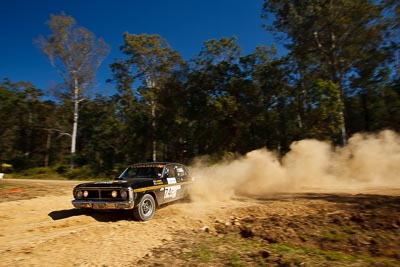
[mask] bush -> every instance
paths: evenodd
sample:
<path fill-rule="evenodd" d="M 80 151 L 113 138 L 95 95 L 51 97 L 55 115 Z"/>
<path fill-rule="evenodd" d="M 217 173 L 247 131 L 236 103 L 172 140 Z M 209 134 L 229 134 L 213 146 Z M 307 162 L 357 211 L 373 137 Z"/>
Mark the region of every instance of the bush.
<path fill-rule="evenodd" d="M 66 170 L 66 171 L 63 175 L 67 178 L 72 180 L 77 179 L 79 180 L 80 179 L 86 180 L 95 177 L 94 173 L 90 166 L 88 165 L 84 165 L 84 166 L 72 169 Z"/>
<path fill-rule="evenodd" d="M 65 174 L 68 170 L 69 167 L 68 167 L 64 165 L 59 165 L 54 167 L 53 167 L 55 171 L 59 174 Z"/>
<path fill-rule="evenodd" d="M 14 171 L 13 165 L 5 163 L 3 163 L 1 164 L 1 168 L 0 172 L 3 173 L 10 173 Z"/>
<path fill-rule="evenodd" d="M 32 179 L 55 180 L 63 180 L 67 179 L 72 180 L 88 180 L 101 179 L 105 179 L 105 175 L 100 176 L 93 171 L 91 167 L 87 165 L 73 169 L 72 170 L 68 167 L 63 165 L 52 167 L 40 167 L 27 169 L 19 172 L 15 173 L 14 177 L 17 178 Z"/>

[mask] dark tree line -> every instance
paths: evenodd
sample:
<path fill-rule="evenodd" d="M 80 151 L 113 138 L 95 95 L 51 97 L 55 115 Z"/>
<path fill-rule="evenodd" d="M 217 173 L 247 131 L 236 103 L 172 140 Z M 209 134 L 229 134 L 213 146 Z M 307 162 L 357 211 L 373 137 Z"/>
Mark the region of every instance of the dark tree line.
<path fill-rule="evenodd" d="M 338 145 L 344 145 L 348 137 L 357 132 L 373 132 L 385 129 L 400 131 L 399 17 L 400 5 L 395 1 L 335 0 L 316 1 L 272 0 L 265 1 L 262 12 L 266 17 L 274 15 L 273 24 L 266 26 L 268 32 L 274 32 L 288 50 L 287 56 L 278 55 L 274 47 L 259 46 L 251 54 L 243 55 L 235 37 L 224 37 L 206 42 L 196 58 L 186 62 L 161 36 L 125 34 L 121 50 L 124 56 L 110 65 L 112 75 L 108 82 L 116 88 L 113 96 L 98 95 L 80 102 L 79 125 L 76 144 L 76 166 L 88 166 L 95 173 L 106 173 L 132 162 L 150 160 L 166 160 L 188 162 L 197 156 L 212 155 L 218 158 L 229 152 L 241 154 L 263 147 L 285 154 L 293 141 L 308 138 L 326 140 Z M 43 100 L 44 92 L 28 82 L 12 82 L 6 79 L 0 85 L 0 161 L 10 163 L 17 169 L 68 164 L 73 118 L 73 100 L 64 97 L 57 100 Z"/>

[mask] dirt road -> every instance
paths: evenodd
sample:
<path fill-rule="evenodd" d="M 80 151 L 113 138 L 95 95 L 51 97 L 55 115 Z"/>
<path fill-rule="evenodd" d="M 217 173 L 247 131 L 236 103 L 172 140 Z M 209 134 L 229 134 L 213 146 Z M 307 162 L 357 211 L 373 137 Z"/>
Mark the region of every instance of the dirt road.
<path fill-rule="evenodd" d="M 222 258 L 230 248 L 220 244 L 214 249 L 207 248 L 209 257 L 204 257 L 198 249 L 210 245 L 207 240 L 231 240 L 232 234 L 237 239 L 249 238 L 265 245 L 276 244 L 286 244 L 290 241 L 295 245 L 314 247 L 365 255 L 369 258 L 357 258 L 348 265 L 368 262 L 374 265 L 378 262 L 374 257 L 384 258 L 384 266 L 400 266 L 399 212 L 400 208 L 399 189 L 370 191 L 368 195 L 328 194 L 307 194 L 277 195 L 261 198 L 238 198 L 229 202 L 209 203 L 178 203 L 158 209 L 155 216 L 150 222 L 138 222 L 133 220 L 128 212 L 95 212 L 87 214 L 73 208 L 70 202 L 72 188 L 78 182 L 62 181 L 40 181 L 30 180 L 18 181 L 2 180 L 0 190 L 2 200 L 0 204 L 0 266 L 166 266 L 170 265 L 235 266 L 257 266 L 260 261 L 267 266 L 286 266 L 279 255 L 278 248 L 270 246 L 262 249 L 257 244 L 255 252 L 261 251 L 262 259 L 242 254 L 238 252 L 236 261 L 235 254 Z M 317 226 L 325 224 L 324 229 L 332 230 L 332 222 L 337 232 L 340 225 L 345 225 L 349 236 L 333 237 L 323 233 Z M 319 232 L 327 245 L 331 240 L 333 245 L 322 248 L 312 235 L 304 236 L 311 229 L 317 239 Z M 374 244 L 381 245 L 379 235 L 383 237 L 390 252 L 372 251 Z M 292 267 L 308 261 L 297 255 L 308 253 L 303 250 L 296 255 Z M 360 245 L 370 250 L 357 249 L 357 241 Z M 341 243 L 345 249 L 339 248 Z M 359 233 L 363 237 L 356 237 Z"/>
<path fill-rule="evenodd" d="M 48 196 L 42 196 L 31 199 L 10 201 L 0 203 L 0 256 L 1 260 L 0 266 L 121 266 L 134 266 L 137 260 L 147 255 L 151 249 L 160 246 L 166 241 L 172 240 L 180 231 L 190 229 L 199 230 L 204 226 L 209 224 L 217 215 L 221 218 L 227 217 L 223 215 L 219 216 L 221 212 L 227 212 L 224 205 L 216 207 L 212 205 L 197 205 L 193 203 L 181 203 L 165 207 L 157 211 L 156 215 L 152 221 L 144 223 L 132 220 L 128 212 L 97 213 L 85 214 L 78 210 L 73 208 L 70 202 L 72 189 L 76 182 L 23 180 L 18 183 L 32 184 L 38 186 L 45 185 Z M 9 194 L 20 194 L 14 189 Z M 21 194 L 30 189 L 26 189 L 19 193 Z"/>

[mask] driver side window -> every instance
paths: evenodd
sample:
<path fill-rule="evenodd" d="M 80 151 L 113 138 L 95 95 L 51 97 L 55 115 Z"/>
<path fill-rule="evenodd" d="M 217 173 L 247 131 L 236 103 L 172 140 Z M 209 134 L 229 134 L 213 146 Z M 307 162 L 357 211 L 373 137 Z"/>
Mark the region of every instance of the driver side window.
<path fill-rule="evenodd" d="M 174 178 L 175 176 L 175 172 L 173 166 L 169 165 L 171 166 L 166 166 L 166 173 L 165 177 L 168 178 Z"/>

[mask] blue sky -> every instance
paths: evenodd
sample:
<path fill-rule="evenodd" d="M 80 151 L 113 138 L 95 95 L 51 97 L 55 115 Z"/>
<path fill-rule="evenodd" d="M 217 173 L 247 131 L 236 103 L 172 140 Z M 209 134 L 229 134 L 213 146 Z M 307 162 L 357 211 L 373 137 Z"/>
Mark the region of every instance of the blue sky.
<path fill-rule="evenodd" d="M 59 81 L 56 71 L 50 65 L 48 59 L 32 42 L 40 35 L 47 36 L 50 32 L 46 24 L 50 18 L 50 14 L 60 14 L 62 11 L 76 19 L 78 25 L 86 27 L 98 37 L 102 37 L 111 47 L 110 53 L 99 69 L 97 75 L 99 90 L 106 92 L 112 90 L 104 81 L 112 76 L 108 65 L 122 56 L 118 49 L 123 44 L 122 35 L 125 31 L 134 34 L 160 34 L 176 50 L 187 60 L 194 58 L 199 52 L 206 40 L 218 38 L 236 36 L 245 54 L 252 53 L 257 45 L 270 45 L 275 42 L 270 33 L 262 29 L 262 24 L 268 23 L 265 19 L 261 19 L 262 0 L 123 0 L 2 0 L 0 4 L 0 79 L 7 77 L 13 81 L 29 81 L 39 88 L 45 90 L 51 85 Z"/>

